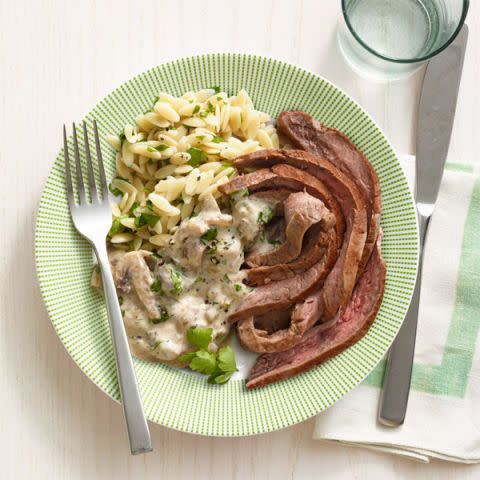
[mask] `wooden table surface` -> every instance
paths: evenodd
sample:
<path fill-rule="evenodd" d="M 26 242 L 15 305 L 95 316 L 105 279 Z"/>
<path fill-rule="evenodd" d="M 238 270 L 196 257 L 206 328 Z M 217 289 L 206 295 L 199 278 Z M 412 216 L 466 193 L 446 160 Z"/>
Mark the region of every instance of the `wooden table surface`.
<path fill-rule="evenodd" d="M 226 439 L 194 436 L 151 425 L 155 452 L 145 456 L 129 457 L 120 407 L 94 386 L 72 362 L 52 329 L 42 302 L 35 277 L 33 246 L 35 215 L 41 191 L 61 142 L 61 123 L 80 119 L 100 99 L 126 79 L 165 60 L 200 52 L 237 51 L 269 55 L 297 63 L 325 76 L 355 97 L 384 129 L 399 153 L 414 153 L 415 116 L 422 71 L 405 81 L 383 85 L 362 80 L 350 71 L 336 49 L 335 30 L 340 17 L 340 0 L 257 1 L 140 1 L 0 0 L 0 203 L 0 216 L 5 220 L 0 239 L 1 290 L 0 381 L 0 458 L 2 479 L 223 479 L 398 479 L 480 479 L 480 466 L 463 466 L 440 462 L 424 465 L 369 451 L 328 445 L 311 439 L 314 419 L 282 431 L 250 438 Z M 478 83 L 480 76 L 480 6 L 474 0 L 469 15 L 470 36 L 449 159 L 461 162 L 479 162 L 474 145 L 480 134 L 480 99 Z"/>

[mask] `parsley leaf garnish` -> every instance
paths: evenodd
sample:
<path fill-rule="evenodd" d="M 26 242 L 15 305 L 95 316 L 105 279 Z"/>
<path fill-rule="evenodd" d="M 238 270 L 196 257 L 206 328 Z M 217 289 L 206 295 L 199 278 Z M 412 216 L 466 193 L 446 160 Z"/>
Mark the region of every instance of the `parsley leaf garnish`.
<path fill-rule="evenodd" d="M 212 89 L 213 89 L 215 93 L 216 94 L 220 93 L 220 87 L 218 86 L 213 86 L 209 88 Z"/>
<path fill-rule="evenodd" d="M 189 364 L 189 367 L 193 370 L 205 374 L 211 375 L 216 370 L 217 362 L 215 354 L 204 350 L 199 350 Z"/>
<path fill-rule="evenodd" d="M 235 356 L 233 350 L 230 346 L 226 346 L 219 349 L 218 354 L 218 365 L 220 369 L 224 372 L 233 372 L 237 371 L 236 361 L 235 360 Z"/>
<path fill-rule="evenodd" d="M 200 105 L 197 104 L 197 106 L 196 104 L 193 110 L 193 114 L 195 114 L 199 112 L 200 110 Z"/>
<path fill-rule="evenodd" d="M 189 343 L 201 349 L 207 349 L 210 342 L 211 342 L 212 338 L 213 328 L 192 327 L 187 330 L 187 339 Z"/>

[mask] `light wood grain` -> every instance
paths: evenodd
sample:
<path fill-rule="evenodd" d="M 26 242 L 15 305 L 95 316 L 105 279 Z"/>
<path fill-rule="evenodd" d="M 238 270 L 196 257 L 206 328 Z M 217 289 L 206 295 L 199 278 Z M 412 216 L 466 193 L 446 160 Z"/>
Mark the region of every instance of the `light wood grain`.
<path fill-rule="evenodd" d="M 266 54 L 300 64 L 325 76 L 355 97 L 376 118 L 400 153 L 414 153 L 415 112 L 422 72 L 404 82 L 379 86 L 360 79 L 349 70 L 337 52 L 334 33 L 340 13 L 340 0 L 266 1 L 61 1 L 0 0 L 0 214 L 4 224 L 0 238 L 1 297 L 0 374 L 0 458 L 2 479 L 168 479 L 172 478 L 297 479 L 323 478 L 346 479 L 479 479 L 480 466 L 467 467 L 438 462 L 425 466 L 385 455 L 311 441 L 313 419 L 283 431 L 251 438 L 233 439 L 202 438 L 151 425 L 155 452 L 147 456 L 129 457 L 120 407 L 97 389 L 75 366 L 56 337 L 45 312 L 35 278 L 33 243 L 35 214 L 43 184 L 60 145 L 61 123 L 80 119 L 100 98 L 134 74 L 168 59 L 194 53 L 230 50 Z M 478 82 L 480 75 L 480 7 L 473 1 L 468 21 L 471 33 L 460 94 L 450 158 L 459 162 L 479 162 L 473 146 L 480 133 Z"/>

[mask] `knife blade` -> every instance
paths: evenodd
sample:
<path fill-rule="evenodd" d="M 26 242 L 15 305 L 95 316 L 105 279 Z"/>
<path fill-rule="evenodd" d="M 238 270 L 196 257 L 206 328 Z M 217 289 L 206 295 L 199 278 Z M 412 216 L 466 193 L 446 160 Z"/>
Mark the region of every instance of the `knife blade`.
<path fill-rule="evenodd" d="M 379 422 L 386 426 L 395 427 L 404 423 L 408 403 L 414 354 L 420 296 L 424 246 L 430 219 L 433 213 L 442 178 L 451 136 L 468 35 L 468 28 L 465 24 L 457 37 L 444 51 L 432 59 L 427 66 L 421 93 L 418 116 L 415 195 L 419 229 L 420 250 L 417 277 L 412 299 L 403 324 L 390 350 L 384 377 L 378 417 Z"/>

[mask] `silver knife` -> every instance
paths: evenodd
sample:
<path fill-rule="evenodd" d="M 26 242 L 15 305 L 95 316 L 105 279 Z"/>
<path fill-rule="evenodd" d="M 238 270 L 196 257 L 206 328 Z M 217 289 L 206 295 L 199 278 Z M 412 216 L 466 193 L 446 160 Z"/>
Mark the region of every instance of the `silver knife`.
<path fill-rule="evenodd" d="M 424 246 L 430 219 L 433 213 L 439 190 L 449 146 L 454 118 L 468 35 L 468 28 L 465 24 L 454 42 L 441 53 L 430 61 L 427 67 L 421 94 L 418 116 L 417 136 L 416 177 L 415 194 L 419 226 L 420 246 L 419 263 L 416 283 L 407 315 L 395 341 L 390 350 L 385 373 L 379 411 L 379 422 L 387 426 L 394 427 L 403 424 L 408 402 L 414 353 L 421 285 Z"/>

